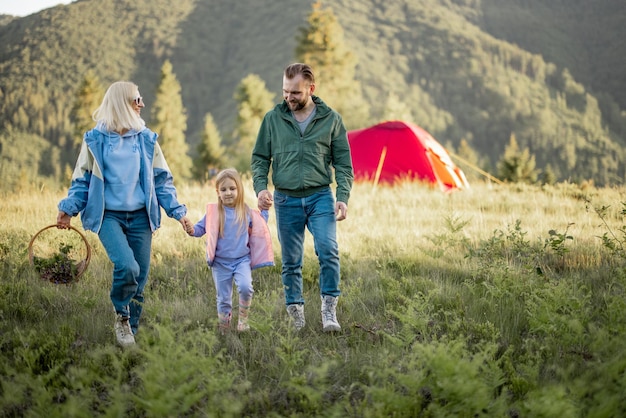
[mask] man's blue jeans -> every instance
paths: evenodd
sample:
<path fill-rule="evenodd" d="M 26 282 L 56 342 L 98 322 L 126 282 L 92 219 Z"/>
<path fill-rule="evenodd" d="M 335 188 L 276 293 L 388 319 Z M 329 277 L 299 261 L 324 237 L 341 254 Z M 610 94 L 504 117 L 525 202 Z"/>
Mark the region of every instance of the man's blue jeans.
<path fill-rule="evenodd" d="M 119 211 L 105 211 L 102 225 L 98 236 L 114 266 L 111 292 L 110 297 L 117 314 L 130 318 L 129 322 L 134 334 L 137 330 L 144 300 L 144 288 L 146 284 L 150 266 L 152 234 L 146 209 L 131 212 Z"/>
<path fill-rule="evenodd" d="M 284 287 L 286 305 L 304 303 L 302 270 L 304 255 L 305 226 L 313 235 L 315 251 L 319 261 L 320 269 L 319 282 L 321 295 L 327 295 L 337 297 L 340 293 L 339 287 L 340 273 L 339 252 L 336 237 L 336 219 L 334 211 L 335 204 L 331 188 L 303 198 L 297 197 L 291 197 L 277 191 L 274 192 L 274 202 L 276 217 L 278 237 L 281 245 L 282 259 L 282 279 Z"/>

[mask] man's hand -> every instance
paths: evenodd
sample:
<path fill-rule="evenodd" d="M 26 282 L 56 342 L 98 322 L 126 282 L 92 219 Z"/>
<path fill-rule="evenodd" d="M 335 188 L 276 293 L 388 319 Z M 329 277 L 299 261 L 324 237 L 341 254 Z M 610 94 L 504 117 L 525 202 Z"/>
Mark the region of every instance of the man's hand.
<path fill-rule="evenodd" d="M 273 203 L 273 198 L 271 193 L 267 190 L 263 190 L 257 195 L 258 201 L 258 206 L 259 210 L 269 210 L 271 207 Z"/>
<path fill-rule="evenodd" d="M 347 216 L 347 212 L 348 208 L 346 203 L 338 201 L 339 202 L 336 202 L 335 210 L 336 220 L 339 221 L 345 220 Z"/>

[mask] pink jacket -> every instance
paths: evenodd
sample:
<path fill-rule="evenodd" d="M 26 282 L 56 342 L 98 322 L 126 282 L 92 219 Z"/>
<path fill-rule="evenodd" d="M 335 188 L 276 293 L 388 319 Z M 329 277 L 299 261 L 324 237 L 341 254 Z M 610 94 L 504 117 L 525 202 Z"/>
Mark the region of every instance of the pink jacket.
<path fill-rule="evenodd" d="M 248 208 L 248 212 L 251 218 L 251 222 L 252 226 L 248 228 L 251 265 L 251 269 L 270 266 L 274 266 L 274 256 L 271 237 L 267 223 L 258 210 Z M 206 210 L 206 222 L 205 226 L 207 238 L 206 253 L 209 266 L 213 264 L 219 236 L 219 217 L 217 203 L 208 203 Z"/>

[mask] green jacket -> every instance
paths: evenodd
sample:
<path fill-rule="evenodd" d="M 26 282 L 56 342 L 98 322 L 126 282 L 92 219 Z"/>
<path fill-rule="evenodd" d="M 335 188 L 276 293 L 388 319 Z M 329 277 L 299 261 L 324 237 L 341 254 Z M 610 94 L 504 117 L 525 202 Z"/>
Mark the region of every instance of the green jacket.
<path fill-rule="evenodd" d="M 276 190 L 290 196 L 299 197 L 306 197 L 326 188 L 333 182 L 333 167 L 337 185 L 336 199 L 347 204 L 353 182 L 353 170 L 347 132 L 340 115 L 329 107 L 319 97 L 311 96 L 317 107 L 315 116 L 302 134 L 286 102 L 283 101 L 266 114 L 262 122 L 252 154 L 251 166 L 253 177 L 253 184 L 256 194 L 267 188 L 270 165 L 272 170 L 272 181 Z"/>

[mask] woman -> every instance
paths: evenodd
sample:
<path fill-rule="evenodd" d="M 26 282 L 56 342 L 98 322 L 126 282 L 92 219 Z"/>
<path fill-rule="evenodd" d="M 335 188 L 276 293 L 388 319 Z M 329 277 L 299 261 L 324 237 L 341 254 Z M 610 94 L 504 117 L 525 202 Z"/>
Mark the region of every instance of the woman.
<path fill-rule="evenodd" d="M 95 128 L 85 133 L 80 153 L 75 167 L 67 197 L 58 204 L 57 228 L 69 229 L 71 218 L 80 212 L 83 227 L 98 234 L 100 240 L 114 266 L 110 297 L 116 313 L 115 329 L 117 341 L 122 346 L 134 345 L 144 300 L 143 292 L 147 281 L 150 265 L 152 234 L 160 226 L 162 206 L 168 216 L 178 220 L 186 231 L 194 226 L 186 217 L 187 208 L 178 202 L 172 175 L 157 142 L 157 134 L 148 129 L 140 115 L 144 104 L 137 86 L 133 82 L 119 81 L 109 87 L 100 106 L 92 115 L 96 123 Z"/>

